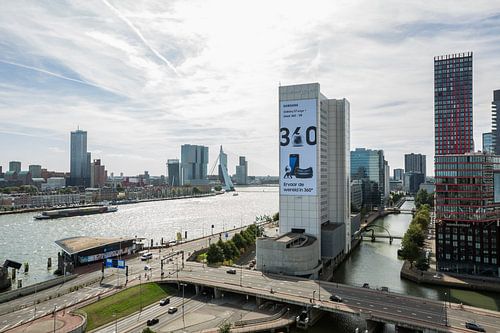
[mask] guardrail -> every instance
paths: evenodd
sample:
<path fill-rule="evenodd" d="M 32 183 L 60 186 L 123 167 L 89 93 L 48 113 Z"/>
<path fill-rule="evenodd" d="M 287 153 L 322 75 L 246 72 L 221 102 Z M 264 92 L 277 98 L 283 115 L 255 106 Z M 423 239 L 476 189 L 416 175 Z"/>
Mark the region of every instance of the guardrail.
<path fill-rule="evenodd" d="M 234 325 L 238 327 L 241 326 L 251 325 L 272 321 L 280 318 L 287 313 L 288 313 L 289 309 L 290 308 L 284 307 L 280 310 L 280 311 L 272 315 L 267 317 L 251 319 L 247 320 L 242 320 L 234 322 Z"/>

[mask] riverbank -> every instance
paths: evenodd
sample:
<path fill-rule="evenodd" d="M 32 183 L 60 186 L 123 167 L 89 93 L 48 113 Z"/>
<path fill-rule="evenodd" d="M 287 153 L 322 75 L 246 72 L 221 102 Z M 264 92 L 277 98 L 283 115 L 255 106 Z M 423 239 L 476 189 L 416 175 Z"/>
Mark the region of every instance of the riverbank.
<path fill-rule="evenodd" d="M 20 214 L 24 213 L 45 211 L 61 209 L 66 208 L 80 208 L 98 206 L 103 205 L 103 203 L 94 203 L 90 204 L 80 205 L 75 205 L 60 207 L 48 207 L 26 208 L 7 211 L 0 211 L 0 216 L 3 215 Z M 150 202 L 170 200 L 175 200 L 195 198 L 202 197 L 208 197 L 215 196 L 215 193 L 205 193 L 207 194 L 202 194 L 186 196 L 170 197 L 164 198 L 160 198 L 144 199 L 122 202 L 119 201 L 114 203 L 113 205 L 125 205 L 141 203 Z"/>
<path fill-rule="evenodd" d="M 408 261 L 405 261 L 401 269 L 400 277 L 416 283 L 443 286 L 453 288 L 477 291 L 491 291 L 500 293 L 500 279 L 482 277 L 464 276 L 460 276 L 447 273 L 439 273 L 433 270 L 426 271 L 422 271 L 413 266 L 412 268 Z"/>

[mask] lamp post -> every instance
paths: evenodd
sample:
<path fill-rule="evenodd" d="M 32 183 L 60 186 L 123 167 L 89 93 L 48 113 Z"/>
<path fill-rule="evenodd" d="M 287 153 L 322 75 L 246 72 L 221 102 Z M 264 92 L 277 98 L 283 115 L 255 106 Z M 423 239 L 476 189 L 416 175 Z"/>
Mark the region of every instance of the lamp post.
<path fill-rule="evenodd" d="M 318 278 L 318 299 L 320 302 L 321 298 L 321 293 L 320 295 L 321 289 L 321 281 L 319 275 Z"/>
<path fill-rule="evenodd" d="M 184 313 L 185 315 L 184 308 L 184 303 L 185 301 L 184 296 L 185 286 L 187 286 L 187 284 L 183 283 L 179 284 L 183 287 L 182 296 L 182 312 L 183 328 L 184 331 L 185 327 L 185 320 Z"/>
<path fill-rule="evenodd" d="M 313 292 L 312 299 L 315 300 L 315 294 L 316 290 L 313 290 Z"/>
<path fill-rule="evenodd" d="M 445 322 L 445 326 L 448 326 L 447 310 L 446 302 L 447 294 L 445 291 L 444 296 L 445 294 L 444 305 L 444 312 Z"/>
<path fill-rule="evenodd" d="M 142 312 L 142 289 L 141 278 L 141 274 L 139 274 L 138 278 L 139 276 L 140 288 L 140 312 Z"/>
<path fill-rule="evenodd" d="M 55 333 L 56 331 L 56 305 L 54 305 L 53 316 L 54 317 L 53 324 L 53 332 Z"/>
<path fill-rule="evenodd" d="M 244 266 L 240 264 L 240 288 L 242 285 L 242 280 L 243 272 L 242 267 Z"/>
<path fill-rule="evenodd" d="M 36 307 L 37 301 L 36 297 L 37 289 L 37 280 L 38 279 L 34 278 L 35 284 L 34 301 L 33 299 L 34 305 L 34 315 L 33 317 L 35 320 L 36 316 Z"/>

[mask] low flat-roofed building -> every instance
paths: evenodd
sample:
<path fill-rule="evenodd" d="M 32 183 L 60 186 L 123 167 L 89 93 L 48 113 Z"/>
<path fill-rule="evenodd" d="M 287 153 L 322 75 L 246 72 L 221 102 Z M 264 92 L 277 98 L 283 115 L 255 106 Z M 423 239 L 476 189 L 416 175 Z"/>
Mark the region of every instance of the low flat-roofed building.
<path fill-rule="evenodd" d="M 322 263 L 317 257 L 320 244 L 316 237 L 303 233 L 298 233 L 290 232 L 275 238 L 267 238 L 263 237 L 257 239 L 256 254 L 257 270 L 267 272 L 311 278 L 317 278 L 322 267 Z"/>
<path fill-rule="evenodd" d="M 94 237 L 88 237 L 79 236 L 54 241 L 62 250 L 58 255 L 58 267 L 61 273 L 66 272 L 73 272 L 75 267 L 102 261 L 108 258 L 130 255 L 139 251 L 142 249 L 141 239 L 135 238 L 116 238 Z"/>

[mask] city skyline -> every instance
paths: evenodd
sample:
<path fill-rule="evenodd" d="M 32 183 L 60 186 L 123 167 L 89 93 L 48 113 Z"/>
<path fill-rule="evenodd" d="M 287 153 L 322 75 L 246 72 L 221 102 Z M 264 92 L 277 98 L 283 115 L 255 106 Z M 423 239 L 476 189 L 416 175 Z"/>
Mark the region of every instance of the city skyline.
<path fill-rule="evenodd" d="M 351 150 L 360 147 L 383 150 L 392 169 L 403 167 L 405 153 L 415 152 L 427 155 L 427 170 L 433 175 L 433 57 L 451 53 L 474 52 L 474 142 L 477 151 L 481 145 L 481 133 L 491 131 L 491 91 L 498 89 L 495 75 L 500 69 L 497 59 L 500 31 L 500 6 L 486 1 L 475 2 L 474 6 L 462 6 L 453 1 L 436 4 L 387 2 L 382 6 L 368 2 L 331 4 L 324 2 L 307 9 L 289 2 L 281 6 L 238 5 L 230 3 L 188 2 L 138 4 L 103 0 L 98 2 L 44 6 L 38 3 L 7 3 L 0 14 L 0 32 L 3 37 L 0 60 L 0 114 L 3 120 L 0 126 L 0 140 L 3 144 L 0 163 L 5 169 L 10 160 L 20 160 L 23 165 L 38 164 L 51 170 L 69 171 L 69 133 L 79 126 L 88 132 L 88 150 L 112 172 L 164 174 L 167 159 L 180 158 L 179 147 L 186 143 L 209 146 L 211 167 L 221 143 L 229 154 L 231 173 L 239 155 L 247 156 L 251 175 L 278 175 L 277 112 L 278 86 L 303 82 L 321 82 L 328 96 L 345 96 L 351 103 Z"/>

